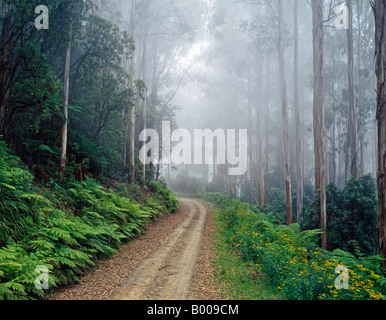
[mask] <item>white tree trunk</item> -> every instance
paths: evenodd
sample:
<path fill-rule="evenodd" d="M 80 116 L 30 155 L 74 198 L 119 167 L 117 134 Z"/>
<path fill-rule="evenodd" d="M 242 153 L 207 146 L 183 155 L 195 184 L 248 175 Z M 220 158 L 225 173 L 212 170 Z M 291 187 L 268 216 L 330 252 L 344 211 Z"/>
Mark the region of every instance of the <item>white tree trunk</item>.
<path fill-rule="evenodd" d="M 312 3 L 313 29 L 313 34 L 314 88 L 314 137 L 315 143 L 314 147 L 315 157 L 315 178 L 316 192 L 320 191 L 320 208 L 316 208 L 316 211 L 321 210 L 318 216 L 320 220 L 320 227 L 322 231 L 321 240 L 321 245 L 323 249 L 327 250 L 327 233 L 326 210 L 326 160 L 325 143 L 324 108 L 324 76 L 323 45 L 323 0 L 313 0 Z"/>
<path fill-rule="evenodd" d="M 283 1 L 279 1 L 279 43 L 278 47 L 279 53 L 279 72 L 281 87 L 282 108 L 283 122 L 283 145 L 284 157 L 285 179 L 285 183 L 286 199 L 287 207 L 286 212 L 287 224 L 289 225 L 293 223 L 292 200 L 291 172 L 290 159 L 289 135 L 288 112 L 287 90 L 286 86 L 285 73 L 285 66 L 284 43 L 284 22 Z"/>
<path fill-rule="evenodd" d="M 302 151 L 302 146 L 301 129 L 300 122 L 299 99 L 299 80 L 298 76 L 299 68 L 299 53 L 298 38 L 299 34 L 298 29 L 298 0 L 295 0 L 294 3 L 294 95 L 295 117 L 296 143 L 296 166 L 297 188 L 297 222 L 300 223 L 301 221 L 301 215 L 303 208 L 303 184 Z"/>
<path fill-rule="evenodd" d="M 349 97 L 350 119 L 349 128 L 350 136 L 350 143 L 351 165 L 351 176 L 356 178 L 359 176 L 358 167 L 358 148 L 357 125 L 357 119 L 355 90 L 354 77 L 354 58 L 353 39 L 353 35 L 352 10 L 353 12 L 352 0 L 346 0 L 347 5 L 349 13 L 349 28 L 347 31 L 348 53 L 348 89 Z"/>
<path fill-rule="evenodd" d="M 61 135 L 61 151 L 59 167 L 60 175 L 62 178 L 66 169 L 67 143 L 68 131 L 68 110 L 69 88 L 70 67 L 71 57 L 71 48 L 72 28 L 72 24 L 70 24 L 68 35 L 68 42 L 65 55 L 64 74 L 64 82 L 63 105 L 63 121 Z"/>

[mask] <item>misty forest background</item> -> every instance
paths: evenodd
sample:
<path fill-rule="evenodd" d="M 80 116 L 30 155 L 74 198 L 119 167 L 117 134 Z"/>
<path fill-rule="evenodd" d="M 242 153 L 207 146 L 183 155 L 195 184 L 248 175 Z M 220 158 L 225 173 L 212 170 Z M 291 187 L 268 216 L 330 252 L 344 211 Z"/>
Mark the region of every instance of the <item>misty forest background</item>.
<path fill-rule="evenodd" d="M 60 283 L 73 282 L 79 271 L 100 255 L 110 255 L 121 240 L 139 234 L 143 225 L 165 209 L 170 212 L 177 210 L 177 199 L 165 185 L 182 195 L 199 196 L 208 193 L 220 193 L 235 197 L 262 212 L 273 214 L 279 223 L 290 225 L 297 222 L 302 230 L 322 229 L 318 245 L 329 251 L 340 249 L 358 256 L 385 255 L 384 210 L 382 143 L 378 144 L 383 128 L 385 49 L 381 31 L 385 29 L 385 2 L 356 0 L 339 1 L 191 0 L 178 1 L 172 0 L 2 0 L 1 7 L 0 53 L 0 243 L 4 250 L 1 256 L 35 259 L 53 258 L 67 274 L 59 273 L 49 281 Z M 161 132 L 162 121 L 170 121 L 173 129 L 249 129 L 248 174 L 241 176 L 228 176 L 228 165 L 142 165 L 139 159 L 139 134 L 145 127 Z M 0 286 L 0 293 L 7 299 L 18 291 L 22 297 L 28 290 L 17 285 L 33 280 L 31 275 L 23 281 L 7 277 L 8 285 Z M 49 8 L 49 29 L 36 29 L 34 23 L 38 4 Z M 337 29 L 335 23 L 343 9 L 336 11 L 344 3 L 348 11 L 348 30 Z M 7 262 L 0 276 L 23 268 Z M 47 254 L 31 256 L 31 248 Z M 98 232 L 88 229 L 93 223 L 99 226 Z M 82 232 L 92 239 L 92 244 L 81 237 Z"/>

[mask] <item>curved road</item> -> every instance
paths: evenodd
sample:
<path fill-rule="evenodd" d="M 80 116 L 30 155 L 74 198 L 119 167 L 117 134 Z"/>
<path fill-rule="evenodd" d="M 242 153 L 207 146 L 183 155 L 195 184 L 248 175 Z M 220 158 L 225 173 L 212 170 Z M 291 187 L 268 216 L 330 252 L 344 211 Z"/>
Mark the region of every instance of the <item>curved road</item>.
<path fill-rule="evenodd" d="M 190 300 L 190 287 L 195 271 L 204 231 L 206 219 L 208 214 L 206 209 L 200 202 L 189 199 L 181 199 L 189 208 L 188 218 L 181 223 L 165 240 L 162 245 L 140 264 L 127 280 L 108 297 L 109 300 Z"/>

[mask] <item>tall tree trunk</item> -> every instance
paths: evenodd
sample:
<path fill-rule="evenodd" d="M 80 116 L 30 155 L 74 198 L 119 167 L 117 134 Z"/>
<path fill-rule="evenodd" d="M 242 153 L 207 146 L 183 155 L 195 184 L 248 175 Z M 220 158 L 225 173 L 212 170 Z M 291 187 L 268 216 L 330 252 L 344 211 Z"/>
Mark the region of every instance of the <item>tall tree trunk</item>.
<path fill-rule="evenodd" d="M 299 82 L 298 78 L 299 66 L 299 53 L 298 38 L 299 34 L 298 27 L 298 0 L 295 0 L 294 3 L 294 100 L 295 112 L 296 146 L 296 165 L 297 187 L 297 222 L 300 223 L 301 221 L 301 215 L 303 208 L 303 183 L 302 160 L 302 141 L 300 129 L 301 129 L 300 122 L 299 99 Z"/>
<path fill-rule="evenodd" d="M 134 63 L 135 57 L 135 51 L 132 51 L 130 59 L 130 86 L 133 96 L 134 100 L 130 110 L 129 117 L 129 126 L 130 124 L 129 134 L 129 180 L 128 178 L 130 184 L 133 185 L 135 184 L 135 143 L 136 121 L 137 103 L 137 99 L 135 92 L 136 91 L 135 84 L 135 67 Z M 136 1 L 133 1 L 132 4 L 130 18 L 130 26 L 131 38 L 134 42 L 134 32 L 135 26 L 134 15 L 135 11 Z"/>
<path fill-rule="evenodd" d="M 289 136 L 288 111 L 287 90 L 286 86 L 285 71 L 285 66 L 284 43 L 283 39 L 284 35 L 284 20 L 283 5 L 283 1 L 279 1 L 279 43 L 278 47 L 279 55 L 279 74 L 281 81 L 282 114 L 283 116 L 283 145 L 284 157 L 285 179 L 286 202 L 287 206 L 286 211 L 286 216 L 287 224 L 289 225 L 293 223 L 292 200 L 291 172 L 290 159 Z"/>
<path fill-rule="evenodd" d="M 332 179 L 334 184 L 338 183 L 337 182 L 337 175 L 336 152 L 336 119 L 335 112 L 333 117 L 332 136 L 332 175 L 333 175 Z"/>
<path fill-rule="evenodd" d="M 357 73 L 358 99 L 359 105 L 358 110 L 362 107 L 364 103 L 363 99 L 364 95 L 364 88 L 363 83 L 364 79 L 362 79 L 361 72 L 362 64 L 361 51 L 361 46 L 360 44 L 362 40 L 362 19 L 361 19 L 363 12 L 363 1 L 356 1 L 357 5 L 357 23 L 358 35 L 357 44 L 358 42 L 357 49 L 357 58 L 356 62 L 357 68 Z M 359 161 L 359 176 L 361 177 L 365 175 L 365 161 L 364 157 L 365 147 L 365 136 L 366 132 L 364 123 L 362 123 L 359 129 L 359 135 L 358 139 L 360 156 Z"/>
<path fill-rule="evenodd" d="M 373 124 L 372 137 L 372 152 L 375 156 L 373 160 L 372 158 L 372 172 L 374 177 L 376 177 L 378 169 L 378 158 L 377 154 L 378 146 L 378 132 L 376 114 L 376 110 L 375 113 Z"/>
<path fill-rule="evenodd" d="M 348 86 L 349 102 L 350 116 L 349 120 L 350 144 L 351 172 L 351 176 L 355 178 L 359 178 L 359 163 L 358 140 L 357 122 L 356 99 L 356 93 L 354 79 L 354 58 L 353 35 L 353 5 L 352 0 L 346 0 L 346 4 L 348 9 L 349 19 L 349 27 L 347 31 L 348 53 Z M 358 219 L 358 215 L 357 210 L 354 210 L 353 218 L 353 222 L 354 228 L 352 237 L 354 241 L 357 238 L 356 229 Z"/>
<path fill-rule="evenodd" d="M 147 126 L 147 91 L 146 87 L 144 87 L 142 93 L 143 94 L 142 101 L 142 129 L 146 132 Z M 144 84 L 146 84 L 147 68 L 147 36 L 145 36 L 143 48 L 142 67 L 142 77 Z M 146 181 L 146 165 L 144 162 L 142 165 L 142 178 L 144 184 Z M 143 159 L 145 159 L 147 155 L 143 155 Z M 146 133 L 145 134 L 144 136 L 146 137 Z M 145 146 L 146 142 L 144 142 Z M 142 149 L 145 150 L 145 148 Z"/>
<path fill-rule="evenodd" d="M 151 115 L 156 114 L 156 110 L 158 101 L 158 72 L 157 65 L 158 61 L 157 50 L 157 40 L 154 40 L 152 44 L 152 70 L 151 89 L 150 100 L 147 107 Z M 155 129 L 155 125 L 156 125 L 154 116 L 152 116 L 147 118 L 147 127 Z M 154 167 L 156 164 L 156 171 L 158 175 L 160 165 L 159 161 L 156 161 L 156 163 L 151 162 L 149 166 L 153 176 L 154 172 Z M 162 156 L 162 145 L 160 143 L 158 152 Z M 155 179 L 158 180 L 158 178 Z"/>
<path fill-rule="evenodd" d="M 321 240 L 321 245 L 323 249 L 327 249 L 326 201 L 326 166 L 325 143 L 324 106 L 324 72 L 323 49 L 324 40 L 323 37 L 323 0 L 312 0 L 313 36 L 313 60 L 314 82 L 314 101 L 313 105 L 314 113 L 314 133 L 315 171 L 315 180 L 316 192 L 320 192 L 320 216 L 318 217 L 320 220 L 320 227 L 322 231 Z"/>
<path fill-rule="evenodd" d="M 260 57 L 257 57 L 257 97 L 258 101 L 257 106 L 257 134 L 258 154 L 257 158 L 258 186 L 258 196 L 260 209 L 264 210 L 265 206 L 265 196 L 264 192 L 265 188 L 264 171 L 264 150 L 263 127 L 263 101 L 262 86 L 263 82 L 262 61 Z"/>
<path fill-rule="evenodd" d="M 253 139 L 249 139 L 248 143 L 249 162 L 249 201 L 252 206 L 254 203 L 254 172 L 253 168 L 254 164 L 253 153 L 254 148 L 253 147 Z M 249 132 L 252 132 L 252 114 L 251 91 L 252 93 L 251 86 L 251 82 L 250 71 L 248 74 L 248 106 L 248 120 Z"/>
<path fill-rule="evenodd" d="M 137 97 L 133 96 L 135 100 L 130 110 L 129 117 L 130 128 L 129 131 L 129 183 L 134 186 L 135 182 L 135 145 L 136 115 Z M 131 88 L 133 93 L 135 92 L 135 88 L 134 79 L 135 75 L 134 66 L 134 54 L 133 52 L 131 59 L 130 73 L 131 81 L 130 79 L 131 84 Z"/>
<path fill-rule="evenodd" d="M 68 41 L 65 55 L 64 72 L 64 82 L 63 105 L 63 121 L 61 133 L 61 151 L 59 167 L 60 176 L 63 177 L 66 169 L 67 144 L 68 130 L 68 110 L 69 88 L 70 67 L 71 57 L 71 52 L 72 30 L 72 22 L 69 27 L 68 36 Z"/>
<path fill-rule="evenodd" d="M 354 59 L 353 36 L 353 11 L 352 0 L 346 0 L 346 4 L 348 8 L 349 16 L 349 27 L 347 31 L 348 53 L 348 91 L 349 97 L 350 119 L 349 127 L 350 137 L 350 144 L 351 166 L 351 176 L 357 178 L 358 178 L 359 174 L 358 169 L 358 154 L 357 119 L 355 90 L 354 75 Z"/>
<path fill-rule="evenodd" d="M 377 114 L 378 136 L 378 172 L 377 176 L 378 192 L 378 207 L 379 219 L 377 227 L 378 232 L 379 250 L 380 255 L 386 258 L 386 0 L 374 0 L 375 26 L 376 65 L 377 85 Z M 386 262 L 383 262 L 383 267 L 386 267 Z"/>
<path fill-rule="evenodd" d="M 229 112 L 228 123 L 228 128 L 233 128 L 234 124 L 234 107 L 236 103 L 237 99 L 235 90 L 233 89 L 230 93 L 230 97 L 228 107 Z M 236 177 L 232 175 L 229 175 L 230 165 L 228 161 L 226 167 L 226 168 L 228 175 L 228 194 L 232 196 L 236 196 Z"/>
<path fill-rule="evenodd" d="M 265 166 L 264 165 L 265 179 L 265 204 L 270 204 L 270 189 L 269 185 L 270 179 L 269 181 L 270 167 L 270 148 L 269 139 L 270 135 L 269 134 L 265 134 L 265 158 L 264 162 Z M 270 112 L 269 92 L 268 88 L 270 88 L 270 62 L 269 57 L 267 57 L 265 67 L 266 65 L 266 86 L 267 90 L 265 90 L 265 97 L 264 99 L 266 104 L 265 107 L 264 123 L 268 124 L 269 122 L 270 124 Z"/>

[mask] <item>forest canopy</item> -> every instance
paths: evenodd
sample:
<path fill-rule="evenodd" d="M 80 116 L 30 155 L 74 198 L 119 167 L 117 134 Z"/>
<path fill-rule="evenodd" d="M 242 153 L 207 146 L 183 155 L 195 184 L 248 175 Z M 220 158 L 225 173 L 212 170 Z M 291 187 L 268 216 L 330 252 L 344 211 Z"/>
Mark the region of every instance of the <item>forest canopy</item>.
<path fill-rule="evenodd" d="M 10 242 L 27 241 L 28 245 L 54 250 L 45 240 L 62 237 L 64 244 L 79 243 L 76 233 L 86 230 L 94 241 L 84 253 L 68 251 L 57 257 L 63 268 L 67 264 L 75 278 L 79 268 L 92 264 L 94 255 L 109 255 L 122 240 L 141 233 L 143 224 L 158 215 L 162 207 L 171 213 L 177 209 L 177 198 L 167 187 L 184 196 L 201 196 L 207 193 L 222 193 L 254 206 L 261 213 L 275 215 L 275 223 L 290 226 L 296 224 L 303 230 L 320 230 L 318 244 L 325 251 L 343 250 L 357 256 L 386 256 L 386 175 L 385 171 L 386 81 L 385 1 L 339 0 L 249 0 L 1 0 L 0 18 L 0 245 L 6 247 Z M 40 223 L 48 228 L 68 218 L 75 229 L 48 236 L 33 229 Z M 114 224 L 112 233 L 87 229 L 95 218 L 103 227 Z M 67 261 L 67 255 L 75 254 L 81 262 L 79 266 Z M 49 201 L 56 208 L 52 217 L 47 216 Z M 91 202 L 98 208 L 97 218 L 88 206 Z M 115 241 L 111 247 L 104 242 L 107 236 Z M 34 230 L 35 239 L 27 239 L 30 228 Z M 58 202 L 49 197 L 63 193 Z M 15 244 L 15 252 L 26 248 Z M 125 206 L 134 208 L 132 217 Z M 150 194 L 149 203 L 141 197 Z"/>

